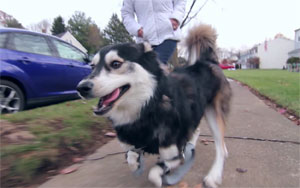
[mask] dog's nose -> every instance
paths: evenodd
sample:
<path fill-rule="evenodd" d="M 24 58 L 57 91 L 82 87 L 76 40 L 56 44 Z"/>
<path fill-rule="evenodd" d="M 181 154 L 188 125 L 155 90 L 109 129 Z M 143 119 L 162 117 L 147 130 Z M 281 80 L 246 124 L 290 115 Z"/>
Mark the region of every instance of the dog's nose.
<path fill-rule="evenodd" d="M 80 82 L 77 87 L 77 91 L 79 92 L 81 96 L 86 98 L 90 96 L 91 94 L 92 89 L 94 84 L 92 82 L 88 81 L 83 81 L 85 82 Z"/>

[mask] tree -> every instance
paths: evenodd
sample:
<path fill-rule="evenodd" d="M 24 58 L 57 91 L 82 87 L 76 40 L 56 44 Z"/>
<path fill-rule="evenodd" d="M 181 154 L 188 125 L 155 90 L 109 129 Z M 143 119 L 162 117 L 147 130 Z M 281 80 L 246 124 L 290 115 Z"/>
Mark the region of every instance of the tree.
<path fill-rule="evenodd" d="M 195 18 L 205 5 L 206 5 L 209 0 L 205 0 L 205 1 L 195 13 L 191 16 L 189 15 L 191 14 L 197 0 L 192 0 L 192 2 L 188 12 L 187 13 L 187 14 L 183 20 L 181 25 L 180 28 L 182 28 L 186 25 L 194 18 Z"/>
<path fill-rule="evenodd" d="M 103 46 L 104 42 L 104 40 L 98 27 L 92 20 L 90 17 L 86 17 L 85 13 L 76 11 L 74 15 L 72 16 L 68 22 L 69 26 L 68 28 L 69 30 L 76 39 L 87 49 L 89 54 L 92 54 L 99 50 L 100 46 Z"/>
<path fill-rule="evenodd" d="M 69 30 L 76 39 L 89 51 L 90 51 L 90 47 L 88 43 L 89 26 L 92 24 L 92 21 L 90 17 L 87 18 L 85 14 L 85 13 L 77 11 L 76 11 L 74 15 L 70 18 L 68 22 L 69 26 Z"/>
<path fill-rule="evenodd" d="M 104 40 L 99 28 L 98 27 L 96 24 L 91 24 L 93 25 L 89 25 L 88 34 L 88 43 L 90 47 L 89 53 L 92 54 L 93 54 L 97 51 L 98 51 L 100 47 L 104 46 Z"/>
<path fill-rule="evenodd" d="M 29 26 L 29 30 L 39 32 L 45 33 L 49 33 L 50 31 L 51 24 L 50 23 L 47 19 L 44 19 L 36 24 L 32 24 Z"/>
<path fill-rule="evenodd" d="M 249 65 L 251 69 L 259 69 L 260 59 L 257 57 L 251 57 L 253 58 L 249 58 L 247 61 L 248 66 Z"/>
<path fill-rule="evenodd" d="M 53 23 L 52 26 L 51 31 L 52 35 L 57 35 L 61 33 L 64 33 L 66 30 L 66 26 L 65 26 L 63 18 L 60 16 L 59 16 L 55 18 Z"/>
<path fill-rule="evenodd" d="M 5 22 L 6 27 L 15 28 L 19 28 L 24 29 L 24 28 L 21 23 L 17 22 L 19 21 L 14 18 L 11 19 L 6 19 Z"/>
<path fill-rule="evenodd" d="M 38 23 L 38 27 L 39 27 L 42 33 L 49 33 L 49 32 L 51 25 L 49 21 L 45 19 L 43 20 Z"/>
<path fill-rule="evenodd" d="M 105 40 L 106 43 L 110 44 L 114 44 L 130 42 L 134 42 L 133 38 L 130 35 L 127 31 L 125 27 L 118 17 L 117 14 L 114 13 L 111 18 L 107 26 L 104 30 Z"/>

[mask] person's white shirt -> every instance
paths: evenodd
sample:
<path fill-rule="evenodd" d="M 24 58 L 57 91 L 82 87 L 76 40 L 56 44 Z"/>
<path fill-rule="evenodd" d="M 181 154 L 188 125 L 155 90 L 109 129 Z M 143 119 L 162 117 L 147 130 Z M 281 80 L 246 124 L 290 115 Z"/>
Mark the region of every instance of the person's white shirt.
<path fill-rule="evenodd" d="M 158 45 L 167 39 L 180 40 L 181 36 L 181 32 L 180 28 L 173 30 L 172 24 L 170 20 L 172 18 L 177 20 L 180 25 L 183 20 L 185 14 L 185 10 L 186 0 L 124 0 L 121 12 L 123 23 L 127 30 L 130 34 L 136 37 L 137 42 L 148 42 L 152 45 Z M 143 27 L 143 38 L 138 37 L 138 30 Z"/>

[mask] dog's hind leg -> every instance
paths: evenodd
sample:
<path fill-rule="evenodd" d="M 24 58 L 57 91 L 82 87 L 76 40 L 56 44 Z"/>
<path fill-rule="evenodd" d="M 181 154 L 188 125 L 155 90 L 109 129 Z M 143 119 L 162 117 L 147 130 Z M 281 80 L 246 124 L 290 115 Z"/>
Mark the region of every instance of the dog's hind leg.
<path fill-rule="evenodd" d="M 160 187 L 162 186 L 162 176 L 166 174 L 171 170 L 179 166 L 181 162 L 180 151 L 179 151 L 177 146 L 175 144 L 168 147 L 161 147 L 159 148 L 159 152 L 160 158 L 158 162 L 155 166 L 151 168 L 148 177 L 149 181 L 151 181 L 155 186 Z"/>
<path fill-rule="evenodd" d="M 222 181 L 222 176 L 225 159 L 228 155 L 226 147 L 224 140 L 224 137 L 225 123 L 222 111 L 219 104 L 218 98 L 217 96 L 214 105 L 212 106 L 207 107 L 205 112 L 205 116 L 208 123 L 214 139 L 216 152 L 216 156 L 213 164 L 208 174 L 204 179 L 204 182 L 206 186 L 211 187 L 217 187 L 218 183 L 220 185 Z"/>

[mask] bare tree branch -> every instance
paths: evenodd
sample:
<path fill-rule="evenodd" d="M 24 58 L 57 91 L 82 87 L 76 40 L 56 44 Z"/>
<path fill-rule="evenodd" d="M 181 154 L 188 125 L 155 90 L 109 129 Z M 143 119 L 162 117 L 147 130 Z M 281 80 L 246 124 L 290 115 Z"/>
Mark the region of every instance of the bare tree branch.
<path fill-rule="evenodd" d="M 207 3 L 209 0 L 206 0 L 204 3 L 193 16 L 189 17 L 189 15 L 191 12 L 193 8 L 196 1 L 197 0 L 193 0 L 193 2 L 187 15 L 182 23 L 183 24 L 179 27 L 182 28 L 186 25 L 194 18 L 195 18 L 202 9 Z"/>
<path fill-rule="evenodd" d="M 207 3 L 209 0 L 206 0 L 204 3 L 199 9 L 193 16 L 191 16 L 189 20 L 190 20 L 196 17 L 198 14 Z"/>
<path fill-rule="evenodd" d="M 193 8 L 196 1 L 197 0 L 193 0 L 193 2 L 188 12 L 181 25 L 180 28 L 184 27 L 186 24 L 185 23 L 189 16 L 189 15 L 191 12 Z"/>
<path fill-rule="evenodd" d="M 50 33 L 50 29 L 51 25 L 49 21 L 47 19 L 43 19 L 43 20 L 35 24 L 32 24 L 28 26 L 28 29 L 32 31 L 40 32 L 45 33 Z"/>

